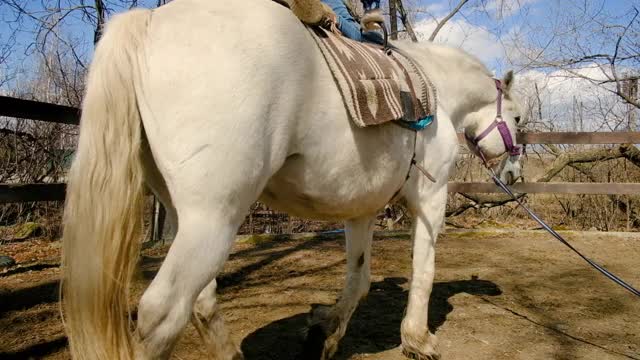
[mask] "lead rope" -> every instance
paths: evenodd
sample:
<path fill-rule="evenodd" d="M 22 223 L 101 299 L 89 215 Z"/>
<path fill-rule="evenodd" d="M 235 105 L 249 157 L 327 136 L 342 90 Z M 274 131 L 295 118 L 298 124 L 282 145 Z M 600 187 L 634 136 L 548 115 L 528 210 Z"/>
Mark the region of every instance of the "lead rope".
<path fill-rule="evenodd" d="M 544 228 L 549 233 L 579 256 L 589 264 L 605 276 L 617 284 L 621 286 L 636 296 L 640 297 L 640 291 L 639 291 L 623 280 L 610 272 L 581 253 L 569 243 L 559 234 L 534 213 L 510 190 L 508 186 L 503 183 L 491 168 L 488 168 L 490 175 L 497 186 L 499 187 L 523 208 L 528 214 L 528 215 Z"/>

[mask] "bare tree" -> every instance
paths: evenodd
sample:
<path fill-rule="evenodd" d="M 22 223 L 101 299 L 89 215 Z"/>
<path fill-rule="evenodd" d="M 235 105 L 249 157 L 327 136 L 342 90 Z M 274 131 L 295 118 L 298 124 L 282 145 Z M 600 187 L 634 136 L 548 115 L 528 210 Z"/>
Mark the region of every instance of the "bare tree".
<path fill-rule="evenodd" d="M 77 107 L 81 104 L 87 64 L 94 42 L 99 39 L 104 22 L 112 12 L 144 4 L 135 0 L 44 0 L 36 2 L 29 0 L 0 0 L 0 10 L 7 21 L 5 25 L 12 32 L 0 35 L 0 86 L 4 95 L 55 103 Z M 74 151 L 78 128 L 74 126 L 0 117 L 0 183 L 26 183 L 63 182 Z M 48 218 L 57 219 L 62 204 L 29 203 L 0 206 L 0 224 L 12 223 L 24 217 L 43 220 L 47 224 Z M 156 0 L 146 0 L 145 5 L 155 6 Z M 14 41 L 19 33 L 21 43 Z M 30 43 L 24 44 L 25 38 L 28 42 L 31 33 Z M 94 34 L 93 38 L 83 34 Z"/>
<path fill-rule="evenodd" d="M 532 68 L 546 70 L 560 70 L 566 78 L 582 79 L 590 83 L 595 87 L 606 90 L 636 109 L 640 109 L 640 102 L 637 97 L 637 92 L 629 92 L 626 87 L 637 82 L 640 70 L 640 22 L 638 9 L 629 2 L 629 10 L 623 14 L 612 14 L 603 10 L 598 1 L 586 0 L 582 1 L 568 1 L 563 8 L 564 14 L 553 14 L 550 18 L 557 17 L 544 28 L 537 27 L 535 31 L 539 38 L 546 39 L 543 43 L 526 36 L 512 39 L 511 46 L 518 58 L 513 61 L 525 68 Z M 535 30 L 527 26 L 520 35 Z"/>

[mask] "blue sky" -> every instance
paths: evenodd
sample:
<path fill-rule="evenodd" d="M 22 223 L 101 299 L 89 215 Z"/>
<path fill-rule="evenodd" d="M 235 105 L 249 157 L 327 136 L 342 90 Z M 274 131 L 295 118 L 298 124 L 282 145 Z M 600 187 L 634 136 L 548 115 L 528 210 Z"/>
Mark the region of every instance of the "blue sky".
<path fill-rule="evenodd" d="M 57 28 L 60 38 L 64 40 L 60 48 L 66 48 L 65 43 L 73 43 L 78 56 L 85 60 L 89 59 L 93 51 L 93 37 L 94 25 L 93 9 L 88 9 L 92 17 L 88 17 L 81 9 L 76 9 L 67 13 L 68 9 L 77 8 L 78 0 L 64 0 L 60 1 L 46 0 L 39 1 L 31 0 L 13 0 L 31 15 L 16 16 L 15 8 L 0 2 L 0 57 L 4 46 L 12 45 L 12 54 L 5 64 L 0 64 L 0 75 L 8 73 L 16 77 L 15 83 L 27 77 L 39 60 L 34 41 L 38 36 L 44 36 L 46 32 L 37 33 L 41 23 L 36 19 L 42 17 L 45 13 L 42 2 L 51 8 L 57 3 L 61 3 L 61 13 L 66 15 Z M 155 4 L 158 0 L 139 0 L 139 4 L 146 5 Z M 127 10 L 120 6 L 111 6 L 110 9 L 113 13 Z M 56 42 L 56 36 L 50 33 L 48 36 L 50 45 Z M 92 4 L 92 0 L 86 0 L 85 3 Z"/>
<path fill-rule="evenodd" d="M 569 14 L 576 11 L 575 4 L 582 4 L 584 0 L 471 0 L 460 14 L 456 16 L 442 33 L 439 40 L 468 48 L 490 66 L 499 70 L 504 66 L 503 55 L 492 42 L 498 45 L 511 32 L 518 29 L 525 21 L 528 27 L 539 30 L 561 20 L 563 9 L 567 9 Z M 13 13 L 7 5 L 0 5 L 0 45 L 9 41 L 14 29 L 23 28 L 17 35 L 16 55 L 12 58 L 13 66 L 29 57 L 32 49 L 28 45 L 32 43 L 35 36 L 34 29 L 38 23 L 25 15 L 17 23 Z M 74 11 L 64 22 L 61 33 L 75 42 L 81 42 L 84 46 L 80 49 L 82 56 L 87 56 L 92 50 L 92 27 L 85 25 L 87 18 L 79 11 Z M 593 4 L 591 11 L 602 11 L 623 17 L 631 11 L 633 5 L 640 5 L 638 0 L 590 0 Z M 408 7 L 414 6 L 422 9 L 439 19 L 445 16 L 460 0 L 416 1 L 404 0 Z M 416 27 L 426 32 L 435 25 L 429 26 L 433 22 L 431 17 L 424 13 L 417 16 Z M 27 10 L 36 12 L 42 9 L 40 1 L 26 0 L 18 0 Z M 546 35 L 545 31 L 530 31 L 529 41 L 544 43 Z M 463 34 L 468 36 L 472 35 L 471 44 L 461 44 L 460 38 Z M 138 1 L 144 5 L 155 4 L 155 0 Z M 63 0 L 63 6 L 79 1 Z M 561 18 L 550 18 L 550 13 L 557 13 Z M 124 10 L 120 7 L 111 6 L 114 12 Z"/>
<path fill-rule="evenodd" d="M 613 24 L 625 24 L 631 19 L 633 6 L 640 6 L 640 0 L 470 0 L 461 13 L 451 20 L 438 36 L 437 41 L 461 47 L 480 58 L 499 77 L 508 69 L 518 70 L 534 79 L 546 82 L 548 101 L 558 103 L 555 109 L 568 108 L 577 96 L 582 98 L 594 93 L 589 84 L 559 80 L 548 81 L 549 70 L 523 69 L 520 59 L 510 47 L 518 36 L 517 43 L 534 49 L 547 44 L 554 28 L 566 28 L 582 16 L 587 18 L 594 15 L 607 17 Z M 0 82 L 3 73 L 14 75 L 14 80 L 3 88 L 19 88 L 23 80 L 28 80 L 40 58 L 32 46 L 37 22 L 25 15 L 16 22 L 15 15 L 7 5 L 0 4 L 0 55 L 3 44 L 7 43 L 16 29 L 20 29 L 15 39 L 14 52 L 7 63 L 0 65 Z M 81 44 L 77 48 L 78 56 L 89 59 L 93 49 L 93 27 L 86 24 L 87 20 L 80 11 L 73 11 L 65 21 L 59 32 L 65 40 Z M 418 15 L 414 24 L 417 31 L 427 37 L 435 27 L 435 19 L 442 19 L 460 0 L 404 0 L 408 8 L 416 7 L 424 11 Z M 603 38 L 590 27 L 586 26 L 574 35 L 557 38 L 544 50 L 550 53 L 579 43 L 585 47 L 591 47 L 594 52 L 610 50 L 614 42 Z M 35 17 L 40 15 L 41 1 L 27 0 L 13 0 L 26 5 L 28 11 L 35 11 Z M 63 4 L 77 4 L 77 0 L 61 0 Z M 157 0 L 141 0 L 140 3 L 155 4 Z M 584 13 L 579 7 L 586 3 L 590 4 Z M 53 4 L 54 0 L 41 0 Z M 123 8 L 113 8 L 115 13 Z M 115 3 L 121 0 L 108 0 Z"/>
<path fill-rule="evenodd" d="M 570 22 L 579 22 L 580 17 L 589 18 L 595 15 L 609 17 L 612 23 L 624 25 L 632 18 L 633 6 L 640 6 L 640 1 L 632 0 L 496 0 L 476 1 L 471 0 L 459 15 L 453 18 L 445 29 L 439 35 L 438 41 L 462 47 L 479 57 L 492 69 L 500 72 L 511 65 L 505 59 L 505 46 L 511 41 L 516 33 L 521 37 L 520 42 L 526 42 L 529 46 L 540 47 L 548 44 L 554 28 L 568 29 Z M 609 41 L 598 43 L 598 34 L 587 26 L 575 39 L 556 39 L 549 47 L 549 52 L 564 45 L 563 41 L 585 40 L 580 43 L 584 46 L 594 46 L 593 51 L 598 52 L 608 45 L 613 46 Z M 420 1 L 420 5 L 433 12 L 439 20 L 443 17 L 460 1 L 456 0 L 442 0 L 438 1 Z M 435 26 L 433 20 L 427 16 L 422 16 L 417 21 L 416 26 L 429 33 Z M 585 9 L 581 8 L 585 4 L 589 5 Z M 504 11 L 497 11 L 502 7 Z"/>
<path fill-rule="evenodd" d="M 565 56 L 568 49 L 579 47 L 593 53 L 610 52 L 615 43 L 587 19 L 595 16 L 605 18 L 608 24 L 626 25 L 633 16 L 633 6 L 640 7 L 640 0 L 470 0 L 461 13 L 455 16 L 440 33 L 436 41 L 463 48 L 478 57 L 499 77 L 508 69 L 516 69 L 518 76 L 517 86 L 530 100 L 534 84 L 540 88 L 540 96 L 544 104 L 545 126 L 576 130 L 576 125 L 571 123 L 576 103 L 595 104 L 593 108 L 585 109 L 586 128 L 580 130 L 613 130 L 618 126 L 615 119 L 623 118 L 627 107 L 608 91 L 559 70 L 526 67 L 517 45 L 535 52 L 543 48 L 545 56 Z M 0 1 L 0 92 L 17 90 L 19 94 L 29 83 L 42 59 L 32 45 L 36 36 L 37 21 L 27 15 L 16 20 L 13 10 Z M 93 26 L 81 11 L 73 11 L 58 30 L 64 41 L 80 44 L 75 47 L 79 57 L 86 61 L 90 59 L 93 49 Z M 436 25 L 435 21 L 442 19 L 460 0 L 404 0 L 406 8 L 421 9 L 414 22 L 415 30 L 427 38 Z M 56 4 L 58 0 L 9 0 L 22 4 L 36 17 L 42 16 L 42 4 Z M 13 44 L 13 51 L 8 60 L 2 63 L 3 46 Z M 584 75 L 599 77 L 598 69 L 580 69 Z M 59 0 L 63 5 L 78 4 L 79 0 Z M 612 120 L 602 122 L 603 106 Z M 158 0 L 138 0 L 142 4 L 155 4 Z M 561 36 L 553 37 L 554 28 L 563 30 Z M 64 43 L 58 47 L 71 56 Z M 122 3 L 127 0 L 104 0 L 110 3 Z M 640 65 L 635 63 L 633 69 L 638 73 Z M 579 25 L 576 32 L 572 33 L 574 23 Z M 12 79 L 6 83 L 1 82 L 8 76 Z M 584 4 L 589 4 L 586 10 L 579 8 Z M 112 12 L 125 10 L 115 7 Z"/>

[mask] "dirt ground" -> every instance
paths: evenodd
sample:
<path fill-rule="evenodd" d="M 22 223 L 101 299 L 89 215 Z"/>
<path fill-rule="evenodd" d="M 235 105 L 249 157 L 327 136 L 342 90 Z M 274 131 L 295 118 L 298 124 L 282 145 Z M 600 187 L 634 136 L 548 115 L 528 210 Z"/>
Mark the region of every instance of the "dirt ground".
<path fill-rule="evenodd" d="M 440 237 L 437 247 L 436 281 L 431 298 L 430 325 L 439 339 L 443 359 L 640 359 L 640 301 L 590 268 L 562 245 L 540 231 L 492 230 L 461 231 L 450 229 Z M 331 304 L 340 290 L 345 275 L 342 237 L 302 237 L 294 238 L 265 239 L 254 237 L 238 243 L 219 281 L 222 306 L 229 326 L 244 352 L 246 359 L 300 359 L 308 311 L 313 303 Z M 0 359 L 67 359 L 66 342 L 58 314 L 57 293 L 59 270 L 53 258 L 28 267 L 28 256 L 22 266 L 0 273 Z M 355 313 L 335 359 L 400 359 L 400 324 L 407 301 L 408 280 L 410 276 L 410 242 L 405 234 L 385 234 L 376 238 L 373 249 L 371 292 Z M 577 248 L 636 286 L 640 286 L 640 234 L 581 232 L 563 232 Z M 193 327 L 189 325 L 176 350 L 175 359 L 202 359 L 207 357 Z M 157 271 L 164 249 L 155 249 L 144 254 L 142 270 L 144 281 L 137 286 L 143 288 Z M 58 253 L 58 244 L 42 242 L 39 246 L 49 247 L 47 254 Z M 0 250 L 6 253 L 17 252 L 5 244 Z"/>

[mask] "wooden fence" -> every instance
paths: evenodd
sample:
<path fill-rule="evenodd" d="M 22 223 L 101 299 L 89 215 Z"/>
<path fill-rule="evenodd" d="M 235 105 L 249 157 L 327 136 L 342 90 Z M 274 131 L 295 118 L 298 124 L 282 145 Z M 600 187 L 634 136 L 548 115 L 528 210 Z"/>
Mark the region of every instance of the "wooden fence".
<path fill-rule="evenodd" d="M 0 116 L 19 118 L 67 124 L 79 124 L 80 110 L 72 107 L 0 96 Z M 640 132 L 541 132 L 537 133 L 519 133 L 516 140 L 520 144 L 640 144 Z M 519 183 L 513 186 L 514 191 L 526 193 L 587 194 L 632 195 L 640 194 L 640 183 Z M 0 204 L 20 202 L 47 201 L 63 201 L 65 194 L 65 184 L 0 184 Z M 492 183 L 464 182 L 450 182 L 449 187 L 449 193 L 495 193 L 500 192 L 499 188 Z M 460 140 L 464 141 L 461 135 Z"/>

